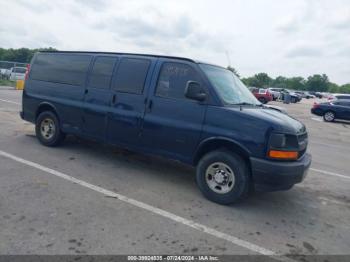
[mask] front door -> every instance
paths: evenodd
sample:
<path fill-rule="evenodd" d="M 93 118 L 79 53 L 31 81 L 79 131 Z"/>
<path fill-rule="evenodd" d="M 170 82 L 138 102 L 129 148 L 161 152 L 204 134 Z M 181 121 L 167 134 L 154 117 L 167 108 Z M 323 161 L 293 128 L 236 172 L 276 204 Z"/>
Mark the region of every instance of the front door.
<path fill-rule="evenodd" d="M 114 68 L 117 61 L 117 57 L 109 56 L 99 56 L 96 57 L 90 74 L 88 79 L 88 83 L 85 92 L 84 104 L 83 123 L 83 132 L 85 135 L 98 140 L 104 140 L 106 135 L 107 114 L 109 110 L 110 106 L 110 101 L 111 93 L 110 88 L 111 80 Z"/>
<path fill-rule="evenodd" d="M 145 110 L 145 104 L 148 87 L 150 82 L 155 59 L 149 58 L 145 58 L 124 56 L 122 57 L 114 77 L 112 86 L 111 103 L 110 113 L 108 119 L 107 138 L 110 143 L 128 148 L 138 147 L 140 130 Z"/>
<path fill-rule="evenodd" d="M 206 103 L 191 100 L 185 97 L 185 88 L 188 81 L 195 81 L 203 85 L 203 82 L 195 64 L 185 61 L 166 61 L 160 60 L 158 81 L 153 86 L 146 109 L 142 132 L 142 142 L 145 148 L 151 148 L 153 152 L 161 155 L 165 155 L 171 158 L 189 162 L 198 144 L 201 134 L 206 108 Z"/>

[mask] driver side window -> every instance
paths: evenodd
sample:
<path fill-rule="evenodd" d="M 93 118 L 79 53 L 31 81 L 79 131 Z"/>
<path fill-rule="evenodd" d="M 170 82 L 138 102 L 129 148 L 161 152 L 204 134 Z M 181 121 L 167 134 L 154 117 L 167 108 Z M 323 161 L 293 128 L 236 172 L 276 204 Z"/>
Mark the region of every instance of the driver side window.
<path fill-rule="evenodd" d="M 188 81 L 193 81 L 200 82 L 200 77 L 196 71 L 190 66 L 186 64 L 169 62 L 163 64 L 160 72 L 156 90 L 156 96 L 167 98 L 184 99 L 185 97 L 184 93 Z"/>

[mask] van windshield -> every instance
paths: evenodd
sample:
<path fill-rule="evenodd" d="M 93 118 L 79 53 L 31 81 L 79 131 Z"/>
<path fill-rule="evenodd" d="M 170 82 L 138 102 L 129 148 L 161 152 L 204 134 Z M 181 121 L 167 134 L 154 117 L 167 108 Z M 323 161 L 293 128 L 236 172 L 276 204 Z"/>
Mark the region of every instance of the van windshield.
<path fill-rule="evenodd" d="M 199 64 L 200 68 L 203 70 L 207 77 L 218 93 L 220 97 L 226 104 L 233 105 L 262 105 L 249 90 L 240 80 L 235 74 L 230 71 L 226 69 L 215 66 L 204 64 Z"/>

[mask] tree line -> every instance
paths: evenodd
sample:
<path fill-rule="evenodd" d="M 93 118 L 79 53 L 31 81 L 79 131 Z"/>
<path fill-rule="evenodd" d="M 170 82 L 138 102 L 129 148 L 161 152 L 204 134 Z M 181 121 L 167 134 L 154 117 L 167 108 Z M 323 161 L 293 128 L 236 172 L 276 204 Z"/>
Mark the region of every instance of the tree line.
<path fill-rule="evenodd" d="M 240 79 L 248 86 L 264 88 L 269 87 L 273 87 L 290 89 L 295 90 L 316 91 L 321 92 L 344 93 L 350 93 L 350 83 L 340 86 L 335 83 L 331 82 L 326 74 L 317 74 L 310 76 L 306 79 L 302 77 L 289 77 L 279 76 L 275 78 L 270 77 L 267 73 L 258 73 L 253 76 Z M 35 52 L 42 51 L 56 51 L 57 49 L 50 47 L 46 48 L 30 49 L 29 48 L 9 49 L 0 48 L 0 61 L 9 61 L 25 63 L 29 63 L 31 60 Z M 229 65 L 228 69 L 235 73 L 239 77 L 240 77 L 236 69 L 230 66 Z"/>
<path fill-rule="evenodd" d="M 27 48 L 11 49 L 13 48 L 8 49 L 0 48 L 0 61 L 6 61 L 24 63 L 30 63 L 31 60 L 34 54 L 39 51 L 56 51 L 56 49 L 51 47 L 47 47 L 49 48 L 45 48 L 31 49 Z"/>
<path fill-rule="evenodd" d="M 294 90 L 313 91 L 320 92 L 343 93 L 350 93 L 350 83 L 343 85 L 338 85 L 335 83 L 331 82 L 326 74 L 315 74 L 306 78 L 300 77 L 289 77 L 279 76 L 275 78 L 270 77 L 267 73 L 258 73 L 253 76 L 249 77 L 241 78 L 242 82 L 246 85 L 250 87 L 254 87 L 265 88 L 269 87 L 284 88 Z M 240 77 L 236 69 L 229 66 L 228 69 Z"/>

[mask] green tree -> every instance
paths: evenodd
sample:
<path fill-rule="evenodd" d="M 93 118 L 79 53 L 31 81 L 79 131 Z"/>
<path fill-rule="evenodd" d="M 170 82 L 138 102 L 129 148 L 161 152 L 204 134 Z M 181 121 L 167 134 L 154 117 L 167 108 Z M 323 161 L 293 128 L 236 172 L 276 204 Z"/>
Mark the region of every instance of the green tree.
<path fill-rule="evenodd" d="M 336 84 L 331 82 L 328 84 L 328 90 L 326 91 L 333 93 L 337 93 L 341 92 L 339 91 L 340 87 Z"/>
<path fill-rule="evenodd" d="M 272 80 L 268 75 L 267 73 L 259 73 L 255 75 L 254 76 L 256 80 L 256 87 L 268 87 L 272 81 Z"/>
<path fill-rule="evenodd" d="M 244 78 L 242 80 L 245 85 L 252 87 L 260 87 L 258 88 L 268 87 L 273 81 L 274 80 L 267 75 L 269 74 L 263 73 L 258 73 L 260 74 L 256 74 L 252 77 Z"/>
<path fill-rule="evenodd" d="M 286 77 L 282 76 L 278 76 L 277 78 L 273 80 L 271 84 L 275 87 L 280 88 L 287 88 L 287 83 L 288 79 Z"/>
<path fill-rule="evenodd" d="M 51 47 L 50 47 L 48 48 L 30 49 L 26 48 L 12 49 L 13 48 L 7 49 L 0 48 L 0 60 L 10 61 L 17 62 L 25 63 L 29 63 L 36 51 L 54 51 L 57 50 Z"/>
<path fill-rule="evenodd" d="M 317 75 L 309 76 L 306 83 L 307 90 L 312 91 L 317 91 L 324 92 L 328 91 L 329 87 L 329 80 L 327 75 L 323 74 L 322 75 L 316 74 Z"/>
<path fill-rule="evenodd" d="M 350 93 L 350 83 L 343 85 L 339 87 L 339 93 Z"/>
<path fill-rule="evenodd" d="M 302 77 L 292 77 L 287 79 L 287 87 L 288 89 L 297 90 L 305 90 L 306 88 L 306 82 L 304 78 Z"/>

